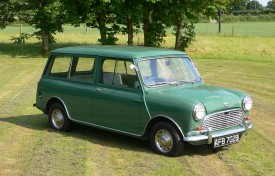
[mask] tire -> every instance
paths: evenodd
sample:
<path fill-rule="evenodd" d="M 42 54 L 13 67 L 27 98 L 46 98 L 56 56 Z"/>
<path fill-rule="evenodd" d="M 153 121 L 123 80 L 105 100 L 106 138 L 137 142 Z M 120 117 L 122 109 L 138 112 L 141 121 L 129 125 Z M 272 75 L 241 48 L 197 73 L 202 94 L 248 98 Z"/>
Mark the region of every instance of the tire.
<path fill-rule="evenodd" d="M 65 132 L 70 130 L 71 128 L 71 121 L 69 119 L 64 107 L 62 105 L 58 104 L 54 104 L 50 106 L 48 115 L 49 121 L 50 124 L 52 128 L 56 130 Z"/>
<path fill-rule="evenodd" d="M 184 148 L 184 143 L 182 138 L 179 132 L 174 126 L 169 123 L 165 122 L 160 122 L 153 126 L 153 127 L 150 133 L 150 143 L 152 148 L 156 153 L 167 156 L 172 157 L 179 156 L 183 154 Z"/>

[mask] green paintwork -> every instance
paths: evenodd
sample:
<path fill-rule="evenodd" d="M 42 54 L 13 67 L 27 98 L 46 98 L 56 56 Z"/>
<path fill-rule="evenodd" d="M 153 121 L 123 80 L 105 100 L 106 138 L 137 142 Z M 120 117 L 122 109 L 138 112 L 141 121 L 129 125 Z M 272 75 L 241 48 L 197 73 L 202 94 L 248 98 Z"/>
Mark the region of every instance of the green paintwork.
<path fill-rule="evenodd" d="M 197 122 L 193 119 L 192 112 L 194 105 L 200 102 L 204 104 L 206 108 L 208 114 L 222 110 L 236 108 L 241 108 L 241 102 L 245 94 L 241 92 L 220 87 L 206 85 L 203 83 L 189 83 L 176 86 L 164 86 L 159 88 L 151 89 L 148 88 L 146 91 L 146 101 L 150 111 L 152 117 L 161 115 L 169 117 L 173 117 L 173 119 L 178 125 L 183 127 L 182 130 L 186 133 L 195 130 L 197 125 L 201 125 L 201 121 Z M 226 109 L 223 104 L 224 102 L 228 102 L 230 106 Z"/>
<path fill-rule="evenodd" d="M 112 46 L 106 45 L 86 45 L 88 46 L 70 47 L 62 48 L 52 51 L 52 54 L 61 55 L 65 54 L 66 55 L 75 55 L 73 54 L 80 55 L 78 54 L 84 55 L 97 56 L 110 57 L 128 59 L 130 60 L 135 59 L 153 57 L 157 56 L 178 55 L 187 55 L 183 52 L 177 51 L 176 50 L 164 49 L 150 47 L 134 46 L 124 46 L 116 45 Z"/>
<path fill-rule="evenodd" d="M 204 104 L 206 108 L 207 114 L 209 114 L 227 109 L 238 108 L 242 109 L 242 100 L 247 94 L 238 91 L 220 87 L 206 85 L 204 82 L 185 83 L 173 85 L 165 85 L 157 87 L 146 87 L 141 79 L 140 73 L 138 72 L 139 81 L 142 89 L 130 89 L 126 87 L 116 87 L 99 83 L 100 67 L 104 58 L 117 58 L 132 61 L 136 66 L 141 59 L 171 56 L 176 56 L 189 57 L 183 52 L 165 49 L 142 47 L 114 46 L 82 46 L 78 47 L 72 47 L 56 49 L 52 52 L 43 74 L 38 84 L 36 103 L 36 107 L 47 114 L 46 105 L 52 98 L 56 98 L 63 103 L 71 120 L 76 122 L 93 126 L 134 136 L 142 137 L 148 123 L 153 119 L 160 117 L 168 119 L 177 126 L 185 137 L 189 131 L 195 131 L 197 125 L 201 125 L 203 120 L 196 122 L 193 118 L 192 114 L 194 105 L 200 102 Z M 55 56 L 73 56 L 96 57 L 95 69 L 93 73 L 94 78 L 92 82 L 86 83 L 76 81 L 63 78 L 54 78 L 46 74 L 46 70 L 51 63 L 51 59 Z M 229 107 L 224 108 L 224 102 L 229 102 Z M 244 115 L 249 115 L 245 111 Z"/>

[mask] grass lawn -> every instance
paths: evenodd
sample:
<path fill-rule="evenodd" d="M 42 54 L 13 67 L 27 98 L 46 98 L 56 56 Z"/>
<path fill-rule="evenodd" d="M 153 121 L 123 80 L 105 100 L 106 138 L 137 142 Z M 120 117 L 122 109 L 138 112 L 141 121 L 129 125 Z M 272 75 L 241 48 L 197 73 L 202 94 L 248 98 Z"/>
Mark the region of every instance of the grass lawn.
<path fill-rule="evenodd" d="M 218 85 L 244 91 L 250 94 L 255 102 L 251 115 L 254 127 L 247 136 L 243 136 L 241 142 L 221 150 L 215 151 L 207 146 L 196 146 L 186 145 L 184 156 L 173 158 L 164 157 L 153 153 L 148 142 L 79 125 L 74 125 L 72 132 L 66 133 L 57 132 L 49 128 L 47 117 L 31 105 L 35 102 L 36 86 L 45 64 L 47 58 L 42 58 L 38 55 L 40 46 L 31 42 L 24 45 L 17 45 L 9 43 L 10 34 L 0 32 L 0 170 L 0 175 L 127 175 L 250 175 L 275 175 L 274 159 L 275 155 L 275 131 L 274 127 L 275 105 L 275 39 L 262 37 L 236 37 L 198 36 L 195 42 L 187 51 L 197 66 L 205 82 L 212 85 Z M 59 43 L 54 45 L 53 48 L 90 43 L 97 43 L 95 38 L 89 40 L 86 35 L 74 33 L 75 34 L 58 34 Z M 165 44 L 166 48 L 172 46 L 172 37 L 168 36 Z"/>

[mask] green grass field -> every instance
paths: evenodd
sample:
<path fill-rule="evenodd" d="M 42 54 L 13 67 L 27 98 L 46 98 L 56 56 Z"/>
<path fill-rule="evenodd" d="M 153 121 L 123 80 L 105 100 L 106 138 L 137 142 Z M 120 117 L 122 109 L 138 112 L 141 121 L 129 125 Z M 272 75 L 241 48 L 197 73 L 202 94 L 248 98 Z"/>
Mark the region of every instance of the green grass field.
<path fill-rule="evenodd" d="M 39 56 L 40 45 L 35 44 L 35 39 L 24 45 L 11 44 L 9 40 L 13 32 L 0 31 L 0 169 L 0 175 L 8 176 L 13 175 L 106 175 L 207 175 L 275 175 L 275 139 L 274 119 L 275 95 L 275 38 L 259 37 L 198 36 L 193 44 L 187 51 L 197 66 L 205 82 L 212 85 L 218 85 L 240 90 L 249 93 L 255 102 L 251 115 L 254 127 L 247 136 L 243 136 L 242 140 L 238 144 L 230 146 L 222 150 L 215 151 L 207 146 L 196 146 L 186 145 L 184 156 L 173 158 L 164 157 L 153 153 L 148 142 L 79 125 L 74 125 L 72 132 L 66 133 L 57 132 L 49 128 L 47 117 L 31 105 L 35 102 L 36 86 L 47 59 Z M 87 34 L 75 31 L 56 35 L 58 43 L 51 48 L 92 43 L 96 43 L 97 35 L 91 33 Z M 173 36 L 168 36 L 164 47 L 173 47 Z M 122 41 L 127 40 L 121 36 Z"/>

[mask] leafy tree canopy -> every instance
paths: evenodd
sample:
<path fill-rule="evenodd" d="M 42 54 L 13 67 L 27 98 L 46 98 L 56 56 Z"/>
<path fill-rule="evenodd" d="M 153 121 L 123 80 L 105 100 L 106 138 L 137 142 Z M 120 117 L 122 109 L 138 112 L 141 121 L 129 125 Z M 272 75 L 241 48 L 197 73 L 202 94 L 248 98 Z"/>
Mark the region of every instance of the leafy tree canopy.
<path fill-rule="evenodd" d="M 246 4 L 250 1 L 248 0 L 236 0 L 232 3 L 233 4 L 229 6 L 228 10 L 233 11 L 237 11 L 246 10 Z"/>
<path fill-rule="evenodd" d="M 251 0 L 253 1 L 249 1 L 246 5 L 246 10 L 256 10 L 262 7 L 262 5 L 256 0 Z"/>
<path fill-rule="evenodd" d="M 273 10 L 275 10 L 275 0 L 272 0 L 267 3 L 267 8 Z"/>
<path fill-rule="evenodd" d="M 6 27 L 6 25 L 7 25 L 12 22 L 15 21 L 15 15 L 16 11 L 13 9 L 15 9 L 16 1 L 12 0 L 0 0 L 0 29 L 2 29 Z"/>

